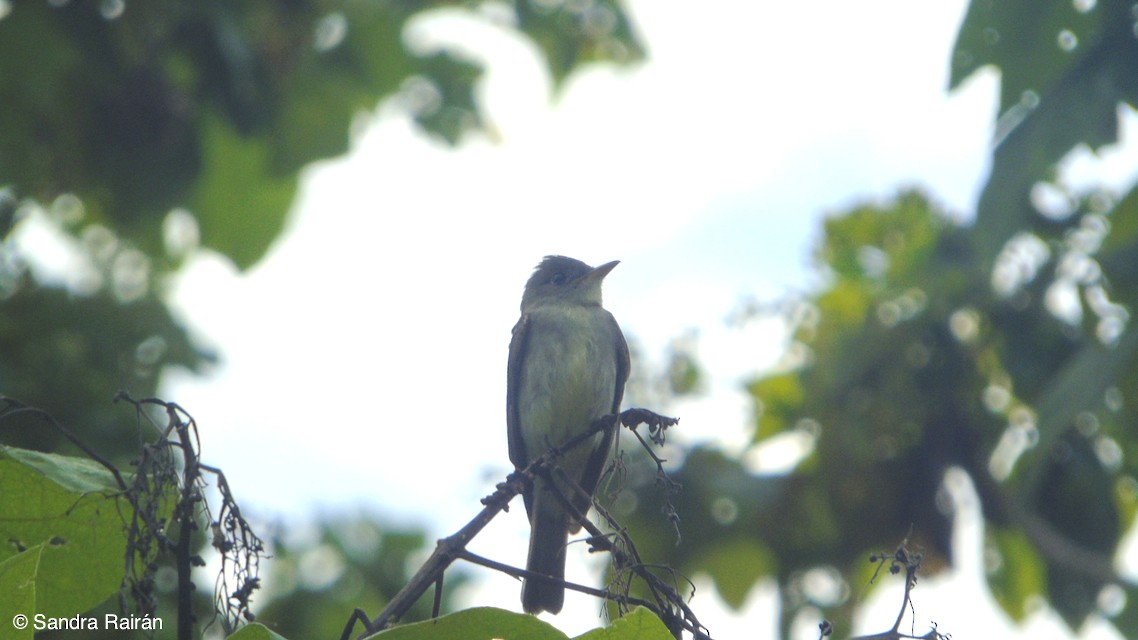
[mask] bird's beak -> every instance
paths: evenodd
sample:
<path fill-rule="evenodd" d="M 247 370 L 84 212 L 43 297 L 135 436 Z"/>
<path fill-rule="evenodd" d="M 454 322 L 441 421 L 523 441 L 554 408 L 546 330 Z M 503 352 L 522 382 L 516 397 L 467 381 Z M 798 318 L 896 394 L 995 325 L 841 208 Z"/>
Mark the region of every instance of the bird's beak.
<path fill-rule="evenodd" d="M 585 279 L 591 282 L 598 282 L 602 280 L 619 264 L 620 260 L 615 260 L 596 267 L 584 277 Z"/>

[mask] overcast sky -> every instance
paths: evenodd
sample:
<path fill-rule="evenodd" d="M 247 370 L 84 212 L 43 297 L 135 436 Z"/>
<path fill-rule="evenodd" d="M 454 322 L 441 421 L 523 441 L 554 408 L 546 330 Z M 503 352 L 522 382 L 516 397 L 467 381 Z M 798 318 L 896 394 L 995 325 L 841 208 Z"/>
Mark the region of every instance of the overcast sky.
<path fill-rule="evenodd" d="M 556 99 L 531 46 L 506 30 L 446 12 L 411 27 L 420 43 L 457 43 L 489 65 L 480 93 L 495 132 L 449 150 L 421 136 L 392 102 L 362 120 L 350 156 L 309 168 L 287 232 L 264 261 L 240 276 L 223 259 L 203 253 L 181 277 L 174 290 L 175 304 L 198 336 L 221 351 L 223 362 L 205 378 L 171 374 L 162 393 L 190 410 L 202 427 L 203 459 L 222 468 L 247 511 L 290 517 L 362 509 L 429 528 L 429 538 L 445 535 L 470 519 L 482 497 L 509 471 L 504 423 L 506 349 L 525 280 L 544 254 L 566 254 L 588 262 L 623 261 L 605 282 L 605 302 L 631 338 L 643 345 L 647 368 L 658 364 L 669 340 L 693 328 L 699 335 L 699 356 L 712 375 L 708 397 L 670 408 L 683 417 L 680 437 L 737 449 L 747 436 L 749 407 L 739 385 L 777 360 L 784 337 L 775 321 L 731 329 L 724 320 L 744 298 L 771 300 L 816 284 L 809 257 L 821 217 L 867 198 L 885 199 L 904 186 L 918 185 L 966 218 L 986 174 L 997 86 L 995 73 L 980 74 L 956 94 L 946 94 L 949 54 L 966 2 L 891 0 L 756 3 L 641 0 L 629 3 L 650 57 L 632 68 L 593 67 L 576 74 Z M 945 591 L 918 589 L 919 611 L 957 637 L 1017 637 L 998 615 L 989 601 L 962 615 L 960 595 L 984 592 L 978 567 L 965 567 Z M 527 527 L 517 508 L 490 528 L 475 549 L 516 565 L 524 562 Z M 762 637 L 771 627 L 772 589 L 763 586 L 743 628 L 703 590 L 695 608 L 712 630 L 749 628 Z M 596 625 L 595 602 L 570 595 L 567 610 L 554 624 L 573 634 Z M 518 609 L 516 583 L 496 577 L 476 602 Z M 975 526 L 961 543 L 978 548 Z M 595 581 L 574 564 L 569 577 Z M 891 618 L 872 617 L 870 629 Z"/>

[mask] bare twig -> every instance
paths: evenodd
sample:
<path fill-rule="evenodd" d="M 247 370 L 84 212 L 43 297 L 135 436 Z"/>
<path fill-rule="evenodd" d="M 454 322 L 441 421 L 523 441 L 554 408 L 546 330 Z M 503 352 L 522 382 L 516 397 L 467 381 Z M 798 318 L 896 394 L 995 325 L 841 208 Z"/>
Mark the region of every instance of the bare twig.
<path fill-rule="evenodd" d="M 244 518 L 222 471 L 199 461 L 200 440 L 196 422 L 190 414 L 178 404 L 155 398 L 134 399 L 124 392 L 115 397 L 133 405 L 138 416 L 154 422 L 142 409 L 146 405 L 158 406 L 165 412 L 167 420 L 165 427 L 154 425 L 163 436 L 155 443 L 145 446 L 135 477 L 136 491 L 130 492 L 137 512 L 141 510 L 144 516 L 140 526 L 132 527 L 129 546 L 145 562 L 141 581 L 136 578 L 128 560 L 128 578 L 135 584 L 151 585 L 157 556 L 139 552 L 149 548 L 149 539 L 157 535 L 163 549 L 173 549 L 178 579 L 178 638 L 193 638 L 193 569 L 206 563 L 194 550 L 194 539 L 201 527 L 201 516 L 209 516 L 211 544 L 219 554 L 222 564 L 215 587 L 215 614 L 224 612 L 223 625 L 227 632 L 232 632 L 245 620 L 254 620 L 250 605 L 252 594 L 260 587 L 259 564 L 265 546 Z M 173 518 L 177 531 L 176 541 L 165 538 L 158 508 L 144 506 L 141 501 L 145 495 L 149 501 L 159 500 L 174 485 L 178 488 L 179 496 L 173 510 Z M 203 473 L 213 474 L 220 497 L 218 516 L 213 519 L 204 492 L 206 485 Z M 175 474 L 175 468 L 167 453 L 171 448 L 179 452 L 182 464 L 180 481 Z M 231 590 L 229 582 L 230 576 L 237 582 Z"/>
<path fill-rule="evenodd" d="M 907 609 L 915 615 L 911 594 L 917 583 L 917 576 L 923 557 L 921 553 L 912 551 L 908 548 L 908 535 L 892 554 L 874 554 L 870 556 L 870 561 L 878 564 L 870 583 L 875 581 L 883 567 L 888 563 L 890 573 L 895 575 L 904 572 L 906 581 L 901 606 L 892 628 L 884 632 L 852 638 L 850 640 L 944 640 L 949 637 L 938 631 L 935 624 L 929 632 L 920 636 L 899 631 Z M 824 638 L 831 629 L 828 622 L 822 621 L 820 638 Z"/>
<path fill-rule="evenodd" d="M 663 487 L 665 500 L 664 513 L 673 526 L 676 544 L 680 544 L 682 537 L 679 526 L 679 516 L 671 499 L 683 486 L 671 479 L 664 470 L 663 463 L 667 461 L 657 455 L 639 432 L 634 425 L 627 425 L 656 465 L 657 469 L 656 483 Z M 649 436 L 652 442 L 658 446 L 664 445 L 664 432 L 667 426 L 662 426 L 654 430 L 649 428 Z"/>
<path fill-rule="evenodd" d="M 654 604 L 644 604 L 643 600 L 636 603 L 653 611 L 679 639 L 682 629 L 691 632 L 695 638 L 708 638 L 706 630 L 675 588 L 667 584 L 651 571 L 651 566 L 644 563 L 627 531 L 609 512 L 599 505 L 593 505 L 613 530 L 615 534 L 606 534 L 577 509 L 573 502 L 558 491 L 554 491 L 563 506 L 590 535 L 588 541 L 593 551 L 604 551 L 610 553 L 618 573 L 628 571 L 640 578 L 645 584 L 655 600 Z M 621 593 L 606 592 L 606 598 L 617 603 L 624 610 L 630 599 L 628 595 L 630 581 L 626 581 Z M 551 470 L 559 474 L 558 478 L 565 486 L 582 495 L 588 495 L 558 467 Z M 576 584 L 565 583 L 566 587 L 581 591 Z M 555 488 L 559 483 L 551 483 Z M 626 424 L 622 415 L 622 423 Z"/>
<path fill-rule="evenodd" d="M 435 550 L 420 569 L 374 620 L 370 620 L 365 613 L 357 609 L 347 624 L 341 636 L 342 640 L 348 640 L 351 636 L 355 622 L 362 621 L 369 636 L 389 626 L 405 614 L 426 590 L 440 578 L 447 567 L 457 558 L 468 542 L 488 524 L 501 511 L 505 509 L 511 499 L 522 492 L 527 483 L 526 474 L 532 475 L 532 470 L 528 469 L 510 474 L 505 482 L 498 484 L 494 493 L 482 500 L 484 507 L 470 522 L 453 535 L 438 541 Z"/>

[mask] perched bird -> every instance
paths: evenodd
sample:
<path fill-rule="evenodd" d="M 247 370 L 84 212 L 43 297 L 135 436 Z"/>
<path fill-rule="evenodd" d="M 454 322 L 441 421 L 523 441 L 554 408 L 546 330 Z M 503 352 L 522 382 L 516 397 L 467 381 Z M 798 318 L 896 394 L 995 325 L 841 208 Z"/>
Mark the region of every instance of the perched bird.
<path fill-rule="evenodd" d="M 551 449 L 590 429 L 596 419 L 618 412 L 631 363 L 626 341 L 614 317 L 602 307 L 602 280 L 618 264 L 617 260 L 594 268 L 578 260 L 561 256 L 546 256 L 525 285 L 519 322 L 515 325 L 509 349 L 507 387 L 507 423 L 510 460 L 520 470 Z M 564 578 L 568 535 L 582 528 L 554 492 L 554 486 L 583 514 L 589 509 L 592 496 L 612 450 L 616 429 L 601 432 L 567 451 L 555 463 L 588 495 L 583 495 L 553 472 L 546 477 L 536 477 L 523 496 L 531 528 L 527 570 L 560 582 L 530 578 L 523 583 L 522 604 L 526 613 L 560 612 L 564 599 Z"/>

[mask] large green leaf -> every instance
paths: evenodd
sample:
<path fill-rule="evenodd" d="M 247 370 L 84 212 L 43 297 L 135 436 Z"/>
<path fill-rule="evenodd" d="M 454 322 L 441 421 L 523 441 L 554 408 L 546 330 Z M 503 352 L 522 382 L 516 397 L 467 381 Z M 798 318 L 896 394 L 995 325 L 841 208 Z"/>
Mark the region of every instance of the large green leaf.
<path fill-rule="evenodd" d="M 373 637 L 385 640 L 569 640 L 567 636 L 550 624 L 532 616 L 489 607 L 482 607 L 464 610 L 434 619 L 392 628 Z M 596 629 L 579 636 L 577 640 L 671 640 L 672 636 L 660 620 L 649 610 L 640 608 L 617 620 L 607 628 Z"/>
<path fill-rule="evenodd" d="M 0 559 L 7 560 L 27 549 L 43 544 L 42 555 L 30 579 L 34 581 L 35 610 L 24 612 L 30 616 L 37 612 L 51 617 L 68 616 L 85 612 L 117 592 L 121 583 L 126 545 L 123 521 L 130 513 L 130 506 L 119 494 L 120 489 L 112 474 L 93 461 L 0 446 L 0 529 L 0 538 L 8 542 L 0 548 Z"/>
<path fill-rule="evenodd" d="M 4 593 L 2 612 L 4 617 L 5 633 L 4 637 L 14 640 L 30 640 L 34 634 L 33 624 L 35 612 L 39 611 L 37 604 L 38 587 L 37 580 L 40 564 L 46 544 L 40 543 L 0 561 L 0 593 Z M 19 627 L 16 616 L 25 616 L 23 629 Z"/>
<path fill-rule="evenodd" d="M 385 640 L 493 640 L 567 640 L 567 636 L 550 624 L 532 616 L 489 607 L 479 607 L 460 611 L 434 619 L 395 627 L 380 633 L 376 637 Z"/>
<path fill-rule="evenodd" d="M 616 620 L 609 626 L 595 629 L 578 636 L 576 640 L 670 640 L 674 638 L 668 631 L 661 620 L 649 610 L 644 608 L 638 608 Z"/>

